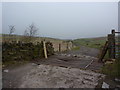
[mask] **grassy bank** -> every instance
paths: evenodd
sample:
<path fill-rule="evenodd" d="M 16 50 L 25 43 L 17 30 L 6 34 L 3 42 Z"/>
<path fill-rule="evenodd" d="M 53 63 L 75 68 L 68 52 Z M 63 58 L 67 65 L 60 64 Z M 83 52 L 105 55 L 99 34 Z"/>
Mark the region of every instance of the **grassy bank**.
<path fill-rule="evenodd" d="M 3 67 L 7 67 L 11 66 L 9 67 L 14 66 L 12 67 L 22 65 L 26 64 L 30 62 L 30 60 L 25 61 L 27 60 L 23 60 L 21 61 L 9 61 L 2 63 L 2 67 L 5 68 Z"/>
<path fill-rule="evenodd" d="M 120 60 L 116 60 L 116 61 L 110 64 L 108 64 L 104 65 L 101 71 L 102 73 L 108 75 L 110 77 L 119 77 L 120 79 Z"/>

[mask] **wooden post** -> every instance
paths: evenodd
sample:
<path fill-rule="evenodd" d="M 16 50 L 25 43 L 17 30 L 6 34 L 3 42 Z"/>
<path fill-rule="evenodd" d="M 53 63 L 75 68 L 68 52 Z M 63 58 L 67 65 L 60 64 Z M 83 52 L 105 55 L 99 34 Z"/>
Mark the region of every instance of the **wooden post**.
<path fill-rule="evenodd" d="M 111 35 L 113 34 L 108 34 L 108 50 L 109 58 L 111 58 L 111 37 L 112 39 Z"/>
<path fill-rule="evenodd" d="M 72 44 L 71 48 L 73 48 L 73 42 L 70 43 Z"/>
<path fill-rule="evenodd" d="M 115 58 L 118 59 L 120 58 L 120 32 L 118 31 L 119 32 L 114 32 L 118 34 L 117 39 L 118 40 L 114 42 L 118 42 L 115 44 L 116 48 L 116 52 L 115 50 L 116 54 L 115 52 Z"/>
<path fill-rule="evenodd" d="M 114 35 L 112 31 L 112 34 L 108 34 L 108 48 L 109 58 L 111 59 L 115 59 L 115 33 Z"/>
<path fill-rule="evenodd" d="M 66 50 L 70 49 L 68 47 L 68 41 L 67 43 Z"/>
<path fill-rule="evenodd" d="M 117 58 L 119 59 L 120 57 L 120 31 L 118 37 L 118 43 L 119 41 L 118 46 L 118 53 L 119 51 L 118 56 Z"/>
<path fill-rule="evenodd" d="M 115 30 L 112 30 L 113 37 L 112 48 L 112 59 L 115 59 L 115 48 L 116 50 L 115 43 Z"/>
<path fill-rule="evenodd" d="M 59 52 L 61 52 L 61 44 L 59 44 Z"/>
<path fill-rule="evenodd" d="M 115 31 L 114 29 L 110 32 L 115 35 Z"/>
<path fill-rule="evenodd" d="M 45 58 L 47 59 L 48 58 L 47 55 L 46 44 L 44 39 L 43 43 L 44 53 Z"/>
<path fill-rule="evenodd" d="M 108 48 L 108 42 L 107 40 L 100 54 L 100 56 L 98 62 L 103 62 L 103 60 L 102 60 L 107 52 Z"/>

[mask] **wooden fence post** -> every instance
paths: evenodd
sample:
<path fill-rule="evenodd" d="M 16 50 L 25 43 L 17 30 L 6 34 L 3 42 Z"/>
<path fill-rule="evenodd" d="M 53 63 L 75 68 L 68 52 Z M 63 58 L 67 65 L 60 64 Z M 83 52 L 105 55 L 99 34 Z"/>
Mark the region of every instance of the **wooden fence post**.
<path fill-rule="evenodd" d="M 115 48 L 114 39 L 114 35 L 112 34 L 108 34 L 108 49 L 109 57 L 110 59 L 114 59 L 115 57 Z"/>
<path fill-rule="evenodd" d="M 70 49 L 69 48 L 68 45 L 68 41 L 67 43 L 66 50 Z"/>
<path fill-rule="evenodd" d="M 61 44 L 59 44 L 59 52 L 61 52 Z"/>
<path fill-rule="evenodd" d="M 45 58 L 47 59 L 48 58 L 47 55 L 46 44 L 44 39 L 43 43 L 44 53 Z"/>

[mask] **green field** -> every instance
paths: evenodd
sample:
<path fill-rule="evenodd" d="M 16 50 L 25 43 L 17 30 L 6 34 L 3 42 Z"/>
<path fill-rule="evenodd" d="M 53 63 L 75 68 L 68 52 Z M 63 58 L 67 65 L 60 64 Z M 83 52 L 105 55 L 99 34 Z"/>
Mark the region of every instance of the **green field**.
<path fill-rule="evenodd" d="M 96 38 L 89 38 L 77 39 L 72 42 L 77 46 L 84 46 L 94 48 L 100 49 L 103 45 L 104 47 L 104 45 L 106 41 L 106 37 L 100 37 Z"/>
<path fill-rule="evenodd" d="M 85 46 L 87 47 L 99 49 L 101 51 L 103 47 L 104 46 L 107 39 L 107 37 L 98 37 L 96 38 L 87 38 L 77 39 L 72 42 L 78 47 L 83 46 Z M 108 59 L 108 51 L 104 58 L 107 59 Z"/>

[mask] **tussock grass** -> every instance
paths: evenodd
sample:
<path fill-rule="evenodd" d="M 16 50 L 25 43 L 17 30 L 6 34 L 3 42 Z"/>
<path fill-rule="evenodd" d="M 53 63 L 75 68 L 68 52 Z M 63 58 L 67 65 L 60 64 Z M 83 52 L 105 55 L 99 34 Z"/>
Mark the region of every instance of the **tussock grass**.
<path fill-rule="evenodd" d="M 80 48 L 81 47 L 77 46 L 73 48 L 71 49 L 73 50 L 79 50 Z"/>
<path fill-rule="evenodd" d="M 108 64 L 104 65 L 102 69 L 101 70 L 102 73 L 108 75 L 110 77 L 119 77 L 120 79 L 120 60 L 116 60 L 114 63 L 110 64 Z"/>

